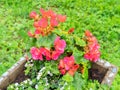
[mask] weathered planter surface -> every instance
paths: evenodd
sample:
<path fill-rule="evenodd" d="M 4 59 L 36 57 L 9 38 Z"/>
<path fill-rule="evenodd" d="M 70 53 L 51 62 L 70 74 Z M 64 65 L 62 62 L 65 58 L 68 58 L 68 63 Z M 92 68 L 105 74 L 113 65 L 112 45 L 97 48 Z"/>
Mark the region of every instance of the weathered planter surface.
<path fill-rule="evenodd" d="M 112 84 L 113 78 L 114 80 L 116 73 L 117 75 L 118 69 L 119 68 L 115 66 L 104 60 L 100 59 L 96 62 L 94 64 L 93 62 L 92 68 L 95 68 L 96 70 L 96 68 L 103 72 L 104 74 L 105 72 L 105 75 L 101 83 L 102 84 L 106 84 L 110 86 Z"/>
<path fill-rule="evenodd" d="M 26 62 L 26 61 L 25 57 L 23 57 L 15 64 L 6 72 L 0 77 L 0 90 L 3 90 L 10 84 L 14 81 L 15 81 L 16 78 L 21 72 L 24 68 L 24 66 Z M 114 78 L 117 73 L 118 69 L 119 68 L 113 65 L 108 62 L 101 59 L 98 60 L 98 61 L 92 64 L 92 68 L 97 69 L 98 69 L 102 72 L 106 74 L 105 75 L 101 83 L 102 84 L 112 85 L 111 84 Z"/>
<path fill-rule="evenodd" d="M 4 90 L 8 85 L 14 81 L 19 74 L 20 74 L 24 67 L 24 65 L 26 62 L 26 61 L 25 57 L 23 57 L 15 64 L 6 72 L 0 77 L 0 90 Z"/>

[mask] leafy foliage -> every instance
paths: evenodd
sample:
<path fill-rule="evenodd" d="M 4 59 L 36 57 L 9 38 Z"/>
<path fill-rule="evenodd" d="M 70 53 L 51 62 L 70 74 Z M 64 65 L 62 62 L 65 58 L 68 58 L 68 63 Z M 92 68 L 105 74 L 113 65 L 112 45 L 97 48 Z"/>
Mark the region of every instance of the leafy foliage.
<path fill-rule="evenodd" d="M 13 65 L 24 53 L 22 52 L 28 51 L 31 46 L 29 43 L 27 45 L 26 43 L 32 41 L 31 39 L 25 39 L 27 35 L 25 35 L 25 32 L 29 29 L 32 24 L 28 17 L 29 12 L 34 8 L 34 9 L 38 9 L 40 7 L 46 8 L 50 7 L 57 11 L 61 13 L 66 13 L 68 17 L 67 22 L 62 25 L 62 30 L 67 30 L 69 26 L 76 28 L 74 33 L 78 36 L 82 36 L 82 32 L 87 29 L 90 29 L 98 39 L 101 46 L 101 58 L 102 58 L 120 67 L 120 48 L 119 50 L 120 42 L 120 29 L 119 31 L 120 25 L 120 5 L 119 7 L 120 1 L 118 0 L 105 0 L 107 1 L 101 0 L 73 0 L 54 0 L 56 1 L 50 0 L 51 1 L 45 0 L 39 0 L 41 1 L 35 0 L 24 1 L 20 0 L 14 0 L 14 2 L 10 0 L 1 0 L 0 3 L 0 13 L 1 11 L 0 18 L 0 46 L 0 71 L 0 75 Z M 111 90 L 115 89 L 118 90 L 119 84 L 120 73 L 119 71 L 111 87 Z M 67 41 L 71 44 L 71 39 Z M 107 90 L 103 88 L 102 88 L 102 90 Z M 76 22 L 71 22 L 71 21 L 75 21 Z M 70 48 L 73 49 L 73 47 Z M 96 84 L 96 83 L 97 82 L 93 83 Z"/>

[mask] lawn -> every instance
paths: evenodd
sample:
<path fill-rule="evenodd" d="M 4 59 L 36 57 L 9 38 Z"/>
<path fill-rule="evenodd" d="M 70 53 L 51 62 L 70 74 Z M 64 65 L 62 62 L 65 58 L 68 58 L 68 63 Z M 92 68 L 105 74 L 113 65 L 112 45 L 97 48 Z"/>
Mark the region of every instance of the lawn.
<path fill-rule="evenodd" d="M 64 30 L 68 30 L 70 26 L 75 28 L 75 32 L 73 32 L 81 36 L 84 30 L 90 30 L 97 38 L 100 44 L 101 48 L 100 47 L 101 53 L 101 58 L 106 60 L 120 68 L 120 1 L 118 0 L 33 0 L 25 0 L 27 1 L 21 0 L 1 0 L 0 3 L 0 58 L 0 76 L 17 61 L 20 57 L 24 55 L 24 53 L 29 51 L 30 45 L 26 42 L 30 41 L 29 37 L 28 37 L 26 32 L 29 30 L 33 30 L 32 25 L 32 21 L 29 17 L 29 13 L 33 10 L 39 12 L 39 8 L 41 7 L 46 9 L 50 8 L 59 13 L 66 14 L 67 16 L 67 20 L 63 28 Z M 120 69 L 110 89 L 111 90 L 118 90 L 120 86 Z"/>

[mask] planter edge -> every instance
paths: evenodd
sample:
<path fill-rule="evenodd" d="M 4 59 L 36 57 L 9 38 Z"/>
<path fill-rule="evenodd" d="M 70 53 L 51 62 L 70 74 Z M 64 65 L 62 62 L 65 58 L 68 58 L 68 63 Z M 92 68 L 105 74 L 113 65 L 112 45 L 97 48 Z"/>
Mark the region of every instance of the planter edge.
<path fill-rule="evenodd" d="M 4 73 L 3 74 L 0 78 L 0 90 L 4 90 L 8 85 L 14 81 L 19 74 L 20 74 L 24 67 L 24 63 L 25 64 L 27 60 L 26 60 L 25 56 L 23 57 L 21 57 L 19 61 L 14 64 L 10 69 L 7 69 L 9 70 Z"/>

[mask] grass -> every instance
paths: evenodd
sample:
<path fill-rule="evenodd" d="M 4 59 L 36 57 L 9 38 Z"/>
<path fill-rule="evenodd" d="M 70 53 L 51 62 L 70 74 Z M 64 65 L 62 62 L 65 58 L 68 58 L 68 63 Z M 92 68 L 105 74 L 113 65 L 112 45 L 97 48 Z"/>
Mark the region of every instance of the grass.
<path fill-rule="evenodd" d="M 48 9 L 46 8 L 51 8 L 57 12 L 59 13 L 66 14 L 67 16 L 67 21 L 64 25 L 63 29 L 67 30 L 71 27 L 74 27 L 77 34 L 80 35 L 87 29 L 89 29 L 97 38 L 101 46 L 101 58 L 106 60 L 120 68 L 120 17 L 120 1 L 118 0 L 33 0 L 26 0 L 28 1 L 20 0 L 1 0 L 0 3 L 0 31 L 0 76 L 17 61 L 22 55 L 23 57 L 24 52 L 28 51 L 30 46 L 27 42 L 29 39 L 26 32 L 30 29 L 32 28 L 31 20 L 29 20 L 29 15 L 30 11 L 34 10 L 38 12 L 39 8 L 42 7 Z M 120 87 L 120 79 L 119 81 L 120 75 L 120 69 L 110 89 L 113 90 L 118 90 L 118 87 Z"/>

